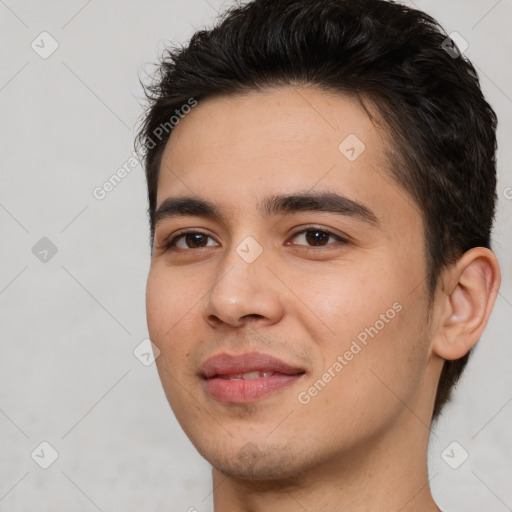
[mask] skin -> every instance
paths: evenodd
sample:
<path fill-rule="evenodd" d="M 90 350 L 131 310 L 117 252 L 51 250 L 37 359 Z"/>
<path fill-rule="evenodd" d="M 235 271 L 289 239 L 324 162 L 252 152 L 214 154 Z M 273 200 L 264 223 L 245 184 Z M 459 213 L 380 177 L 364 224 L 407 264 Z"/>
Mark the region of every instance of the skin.
<path fill-rule="evenodd" d="M 298 88 L 288 87 L 203 100 L 175 128 L 164 152 L 158 185 L 157 208 L 166 198 L 192 195 L 214 202 L 226 217 L 220 221 L 200 216 L 171 217 L 158 222 L 147 287 L 147 318 L 150 337 L 161 352 L 155 361 L 168 401 L 187 436 L 212 467 L 215 512 L 320 510 L 327 511 L 437 511 L 428 482 L 426 457 L 435 392 L 444 360 L 460 358 L 477 342 L 487 322 L 501 281 L 495 254 L 481 247 L 470 250 L 440 276 L 430 319 L 427 323 L 427 279 L 422 215 L 416 203 L 389 175 L 386 132 L 372 123 L 357 100 L 306 86 Z M 219 403 L 204 392 L 198 372 L 202 361 L 217 353 L 239 354 L 251 350 L 265 352 L 307 371 L 299 382 L 257 401 L 245 404 Z M 354 217 L 316 211 L 279 214 L 268 218 L 260 214 L 256 204 L 268 196 L 304 192 L 336 192 L 366 205 L 378 218 L 378 227 Z M 402 308 L 355 356 L 306 404 L 298 400 L 351 346 L 352 342 L 396 303 Z M 256 239 L 264 252 L 249 264 L 235 250 L 248 235 Z M 350 134 L 355 134 L 367 148 L 352 162 L 337 147 Z M 163 241 L 183 229 L 206 234 L 199 245 L 182 237 L 173 250 L 165 250 Z M 332 237 L 317 241 L 301 232 L 305 229 L 327 230 L 348 240 L 345 244 Z"/>

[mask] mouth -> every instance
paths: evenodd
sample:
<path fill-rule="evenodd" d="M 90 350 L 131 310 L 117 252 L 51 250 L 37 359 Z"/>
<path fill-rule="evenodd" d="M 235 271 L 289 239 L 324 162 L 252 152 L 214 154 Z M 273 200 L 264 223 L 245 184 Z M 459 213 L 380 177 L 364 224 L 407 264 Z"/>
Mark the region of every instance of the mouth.
<path fill-rule="evenodd" d="M 250 380 L 260 378 L 267 378 L 271 377 L 275 375 L 281 376 L 285 376 L 289 374 L 287 374 L 265 370 L 256 370 L 252 371 L 246 372 L 245 373 L 221 375 L 216 375 L 209 378 L 220 378 L 230 380 Z"/>
<path fill-rule="evenodd" d="M 231 355 L 224 353 L 213 356 L 206 360 L 201 367 L 201 376 L 203 380 L 203 388 L 208 395 L 218 401 L 226 403 L 240 403 L 255 402 L 296 383 L 306 372 L 303 368 L 292 365 L 270 355 L 257 352 L 252 352 L 239 355 Z"/>

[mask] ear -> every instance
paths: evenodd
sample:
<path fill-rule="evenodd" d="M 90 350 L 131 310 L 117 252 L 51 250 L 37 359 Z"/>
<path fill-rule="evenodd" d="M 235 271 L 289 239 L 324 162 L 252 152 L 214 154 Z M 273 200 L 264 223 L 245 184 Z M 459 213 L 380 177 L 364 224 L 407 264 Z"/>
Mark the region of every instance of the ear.
<path fill-rule="evenodd" d="M 486 326 L 496 299 L 501 281 L 501 275 L 498 261 L 495 255 L 491 250 L 481 247 L 475 247 L 464 253 L 455 264 L 444 271 L 441 277 L 441 297 L 437 297 L 439 303 L 436 308 L 438 315 L 437 327 L 432 348 L 434 353 L 447 360 L 454 360 L 463 357 L 479 340 Z"/>

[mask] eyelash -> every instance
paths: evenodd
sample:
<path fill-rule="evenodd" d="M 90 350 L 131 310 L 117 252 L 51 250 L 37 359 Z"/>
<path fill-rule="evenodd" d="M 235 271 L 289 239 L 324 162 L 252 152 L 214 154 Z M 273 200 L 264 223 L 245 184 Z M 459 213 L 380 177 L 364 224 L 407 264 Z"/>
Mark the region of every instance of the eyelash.
<path fill-rule="evenodd" d="M 164 242 L 161 247 L 166 252 L 171 251 L 176 244 L 179 239 L 189 234 L 200 234 L 212 238 L 210 235 L 201 231 L 185 231 L 180 233 L 169 240 Z M 297 232 L 290 236 L 294 238 L 300 235 L 312 231 L 316 231 L 327 234 L 329 237 L 333 237 L 343 245 L 349 244 L 348 240 L 326 229 L 322 229 L 314 227 L 310 227 Z M 334 244 L 328 244 L 324 246 L 302 246 L 315 250 L 323 250 L 327 247 Z M 177 249 L 180 251 L 191 251 L 203 249 L 207 249 L 209 247 L 201 247 L 196 249 L 192 248 L 184 249 Z"/>

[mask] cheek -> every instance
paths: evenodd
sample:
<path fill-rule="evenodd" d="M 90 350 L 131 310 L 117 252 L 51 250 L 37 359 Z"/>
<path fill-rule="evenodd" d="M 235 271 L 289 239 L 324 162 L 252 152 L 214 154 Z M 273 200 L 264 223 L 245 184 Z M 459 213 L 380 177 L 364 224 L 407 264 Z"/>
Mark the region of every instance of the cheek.
<path fill-rule="evenodd" d="M 387 424 L 391 424 L 404 409 L 404 404 L 412 404 L 419 388 L 424 370 L 424 355 L 419 330 L 414 323 L 414 308 L 408 303 L 396 304 L 395 309 L 387 308 L 384 300 L 383 307 L 372 305 L 372 311 L 359 311 L 359 319 L 356 323 L 347 315 L 339 315 L 336 332 L 323 347 L 319 347 L 323 354 L 324 363 L 299 392 L 304 392 L 300 397 L 301 403 L 310 402 L 304 406 L 304 412 L 315 429 L 326 431 L 326 435 L 350 443 L 350 436 L 354 436 L 353 440 L 370 435 Z M 378 315 L 387 313 L 388 324 L 381 320 Z"/>
<path fill-rule="evenodd" d="M 146 311 L 149 334 L 153 342 L 163 351 L 179 336 L 180 329 L 187 319 L 187 314 L 192 313 L 192 308 L 194 303 L 193 286 L 183 286 L 182 279 L 176 279 L 168 271 L 152 268 L 149 273 L 146 288 Z"/>
<path fill-rule="evenodd" d="M 159 279 L 159 273 L 151 269 L 148 276 L 146 287 L 146 314 L 150 339 L 161 348 L 161 340 L 166 321 L 168 321 L 164 312 L 169 310 L 170 306 L 172 311 L 172 295 L 166 293 L 166 287 L 163 279 Z"/>
<path fill-rule="evenodd" d="M 330 379 L 337 382 L 328 388 L 339 388 L 332 397 L 325 393 L 325 399 L 331 399 L 349 392 L 348 401 L 373 401 L 372 396 L 380 397 L 390 393 L 385 384 L 412 387 L 419 377 L 426 353 L 423 338 L 422 328 L 424 312 L 423 287 L 418 287 L 412 294 L 409 285 L 409 278 L 404 278 L 405 272 L 399 269 L 391 262 L 382 257 L 372 264 L 351 266 L 350 270 L 315 276 L 315 280 L 301 281 L 300 291 L 304 304 L 308 305 L 315 314 L 306 311 L 304 318 L 323 364 L 311 381 L 320 378 L 323 371 L 330 368 L 337 378 Z"/>
<path fill-rule="evenodd" d="M 146 310 L 148 329 L 150 338 L 161 351 L 155 362 L 163 388 L 169 403 L 178 417 L 186 416 L 185 411 L 189 408 L 187 415 L 194 416 L 196 412 L 182 392 L 182 387 L 180 383 L 187 372 L 186 363 L 189 356 L 189 345 L 186 333 L 191 331 L 191 316 L 194 312 L 193 305 L 197 303 L 197 292 L 193 294 L 193 287 L 184 286 L 183 279 L 173 275 L 168 269 L 153 267 L 149 273 L 146 286 Z"/>
<path fill-rule="evenodd" d="M 299 311 L 304 311 L 303 319 L 307 317 L 310 328 L 316 328 L 314 324 L 318 324 L 318 328 L 326 331 L 331 338 L 342 341 L 357 335 L 361 331 L 379 321 L 380 315 L 385 313 L 401 297 L 400 284 L 392 275 L 392 270 L 386 268 L 381 257 L 378 261 L 368 262 L 362 257 L 360 261 L 347 261 L 328 272 L 324 272 L 299 276 L 294 276 L 294 292 L 300 298 Z M 394 316 L 395 310 L 389 313 Z"/>

